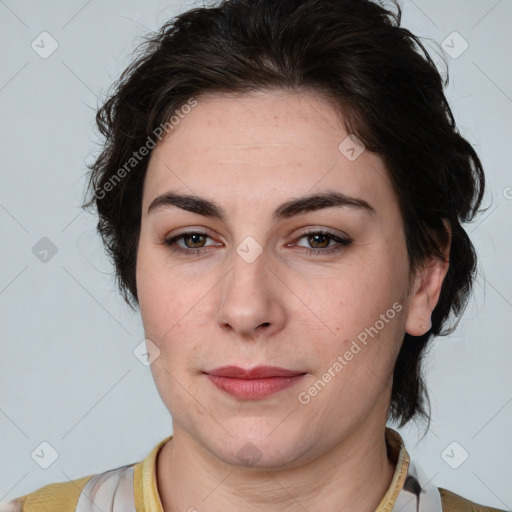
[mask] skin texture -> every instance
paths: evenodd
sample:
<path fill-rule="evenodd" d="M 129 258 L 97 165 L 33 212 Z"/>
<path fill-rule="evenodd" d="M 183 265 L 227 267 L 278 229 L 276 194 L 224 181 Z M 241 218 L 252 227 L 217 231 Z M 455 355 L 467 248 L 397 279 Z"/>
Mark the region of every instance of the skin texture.
<path fill-rule="evenodd" d="M 182 510 L 247 510 L 254 511 L 345 510 L 374 511 L 390 484 L 395 465 L 387 459 L 384 433 L 390 398 L 392 369 L 406 331 L 415 336 L 427 331 L 448 264 L 434 259 L 415 275 L 410 277 L 403 227 L 397 200 L 380 156 L 365 151 L 352 162 L 337 147 L 348 136 L 333 108 L 324 98 L 309 91 L 295 92 L 274 90 L 240 95 L 211 94 L 198 97 L 198 103 L 152 152 L 143 192 L 143 207 L 137 264 L 137 288 L 145 335 L 161 352 L 150 366 L 159 394 L 173 417 L 174 437 L 161 451 L 157 464 L 158 489 L 166 512 Z M 220 391 L 203 373 L 226 364 L 250 368 L 260 365 L 273 365 L 307 373 L 298 384 L 261 400 L 242 400 Z M 305 195 L 330 190 L 363 199 L 375 209 L 374 215 L 358 208 L 334 207 L 301 213 L 275 222 L 271 214 L 280 203 Z M 401 308 L 322 389 L 306 404 L 299 403 L 298 394 L 308 390 L 349 348 L 360 333 L 374 324 L 397 302 Z M 225 222 L 171 206 L 146 213 L 154 198 L 168 192 L 198 195 L 217 202 L 226 212 Z M 162 241 L 192 230 L 207 231 L 207 238 L 181 239 L 174 244 L 184 249 L 202 247 L 202 253 L 189 255 L 174 252 Z M 330 255 L 320 251 L 339 245 L 331 238 L 313 239 L 302 232 L 307 229 L 327 230 L 353 242 Z M 250 264 L 236 252 L 237 246 L 250 235 L 262 248 L 261 254 Z M 238 455 L 246 443 L 256 455 L 248 464 Z"/>

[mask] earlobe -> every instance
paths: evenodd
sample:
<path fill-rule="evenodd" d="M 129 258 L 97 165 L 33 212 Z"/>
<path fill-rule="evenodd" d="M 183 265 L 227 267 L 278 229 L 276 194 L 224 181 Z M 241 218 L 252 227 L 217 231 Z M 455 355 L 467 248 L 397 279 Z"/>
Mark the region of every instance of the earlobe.
<path fill-rule="evenodd" d="M 432 323 L 431 318 L 430 316 L 428 326 L 424 324 L 422 324 L 421 323 L 420 328 L 427 331 L 425 332 L 428 332 L 432 326 Z"/>

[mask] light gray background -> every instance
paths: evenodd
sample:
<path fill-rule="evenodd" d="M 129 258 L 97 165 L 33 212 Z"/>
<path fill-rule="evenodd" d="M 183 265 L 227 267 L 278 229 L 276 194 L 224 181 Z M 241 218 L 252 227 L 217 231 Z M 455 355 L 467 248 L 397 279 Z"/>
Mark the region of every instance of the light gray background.
<path fill-rule="evenodd" d="M 1 151 L 0 196 L 1 250 L 0 295 L 2 354 L 0 361 L 0 502 L 32 491 L 45 484 L 73 479 L 141 460 L 156 443 L 171 433 L 171 420 L 155 389 L 150 372 L 131 352 L 145 338 L 138 314 L 132 314 L 116 291 L 110 266 L 95 233 L 95 218 L 79 211 L 84 184 L 85 162 L 90 162 L 98 140 L 94 125 L 95 108 L 109 86 L 130 61 L 130 53 L 141 40 L 141 36 L 194 4 L 156 0 L 28 1 L 0 0 L 0 28 L 2 63 L 0 69 Z M 474 144 L 487 170 L 489 210 L 467 229 L 479 253 L 481 274 L 475 286 L 475 294 L 454 336 L 437 339 L 425 363 L 432 405 L 431 431 L 423 438 L 415 425 L 400 430 L 411 454 L 435 483 L 483 504 L 509 509 L 512 505 L 511 469 L 512 381 L 510 375 L 512 314 L 511 232 L 512 197 L 511 148 L 512 78 L 510 69 L 512 2 L 508 0 L 403 0 L 403 24 L 417 34 L 440 43 L 456 30 L 470 46 L 457 58 L 448 57 L 450 78 L 447 94 L 461 133 Z M 60 46 L 48 59 L 42 59 L 30 46 L 43 30 L 49 32 Z M 41 469 L 30 455 L 45 440 L 58 452 L 58 457 L 48 469 Z M 57 248 L 57 254 L 42 263 L 31 250 L 42 237 L 48 237 Z M 452 465 L 461 461 L 466 450 L 470 457 L 454 470 L 440 454 L 455 440 L 459 445 L 448 451 Z M 447 43 L 459 50 L 461 42 L 452 38 Z"/>

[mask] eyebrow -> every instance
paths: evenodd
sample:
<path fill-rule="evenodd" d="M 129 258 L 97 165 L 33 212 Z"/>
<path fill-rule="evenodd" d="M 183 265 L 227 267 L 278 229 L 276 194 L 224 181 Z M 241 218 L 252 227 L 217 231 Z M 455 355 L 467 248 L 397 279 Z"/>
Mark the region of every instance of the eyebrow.
<path fill-rule="evenodd" d="M 351 197 L 336 191 L 326 191 L 323 192 L 291 199 L 278 206 L 273 213 L 272 219 L 275 221 L 312 211 L 335 207 L 345 207 L 357 209 L 373 215 L 376 214 L 376 210 L 369 203 L 362 199 Z M 171 206 L 175 206 L 187 211 L 223 221 L 226 221 L 226 212 L 219 204 L 214 201 L 195 195 L 183 195 L 171 192 L 168 192 L 155 198 L 148 207 L 147 214 Z"/>

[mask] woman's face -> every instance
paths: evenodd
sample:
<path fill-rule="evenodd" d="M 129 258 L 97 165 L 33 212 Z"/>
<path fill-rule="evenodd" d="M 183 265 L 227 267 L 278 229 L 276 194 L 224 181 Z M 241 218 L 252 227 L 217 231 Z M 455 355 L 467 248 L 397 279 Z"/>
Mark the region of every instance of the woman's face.
<path fill-rule="evenodd" d="M 389 405 L 392 370 L 406 330 L 417 336 L 422 314 L 428 325 L 428 308 L 409 279 L 406 246 L 399 207 L 382 160 L 348 138 L 336 114 L 325 100 L 307 92 L 301 94 L 276 91 L 234 96 L 203 96 L 152 152 L 143 191 L 143 207 L 137 265 L 137 290 L 146 337 L 161 352 L 150 366 L 160 395 L 173 417 L 175 436 L 187 438 L 228 464 L 289 468 L 322 455 L 355 431 L 383 429 Z M 290 379 L 275 377 L 262 380 L 212 379 L 208 374 L 225 365 L 249 369 L 261 366 L 281 367 L 299 375 Z M 176 205 L 176 196 L 186 195 L 215 205 L 214 209 L 189 198 Z M 149 208 L 158 197 L 172 193 L 174 197 Z"/>

